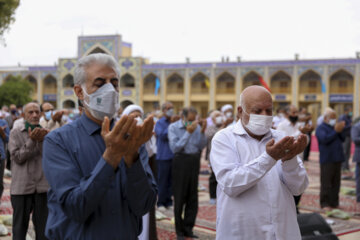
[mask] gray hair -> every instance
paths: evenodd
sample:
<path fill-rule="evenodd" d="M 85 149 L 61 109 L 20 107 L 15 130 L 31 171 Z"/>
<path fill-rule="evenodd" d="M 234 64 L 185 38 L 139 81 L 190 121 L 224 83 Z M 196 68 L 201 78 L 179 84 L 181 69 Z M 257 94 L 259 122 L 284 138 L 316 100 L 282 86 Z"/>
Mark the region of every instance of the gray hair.
<path fill-rule="evenodd" d="M 213 118 L 216 116 L 214 115 L 222 114 L 219 110 L 215 110 L 211 112 L 210 117 Z"/>
<path fill-rule="evenodd" d="M 326 108 L 326 109 L 323 116 L 324 116 L 324 120 L 326 117 L 327 119 L 329 115 L 333 113 L 335 113 L 335 111 L 331 108 L 327 107 L 329 108 Z"/>
<path fill-rule="evenodd" d="M 41 110 L 40 105 L 38 103 L 34 102 L 30 102 L 24 105 L 22 111 L 23 109 L 23 113 L 27 112 L 25 111 L 28 107 L 28 106 L 32 105 L 36 105 L 39 109 L 40 110 Z"/>
<path fill-rule="evenodd" d="M 75 85 L 81 85 L 85 84 L 86 80 L 86 68 L 95 63 L 107 66 L 113 69 L 119 79 L 120 75 L 120 69 L 118 64 L 114 58 L 110 55 L 102 53 L 97 53 L 95 54 L 91 54 L 87 56 L 83 57 L 77 62 L 74 72 L 74 81 Z"/>
<path fill-rule="evenodd" d="M 168 107 L 166 106 L 173 103 L 169 101 L 167 101 L 163 103 L 161 108 L 163 112 L 164 110 L 165 109 Z"/>

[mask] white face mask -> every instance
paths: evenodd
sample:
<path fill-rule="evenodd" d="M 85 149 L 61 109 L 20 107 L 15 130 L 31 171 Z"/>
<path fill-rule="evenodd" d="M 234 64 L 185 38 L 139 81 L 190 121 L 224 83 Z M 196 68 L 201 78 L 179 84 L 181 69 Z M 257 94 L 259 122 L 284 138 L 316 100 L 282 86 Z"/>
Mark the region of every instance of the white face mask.
<path fill-rule="evenodd" d="M 233 116 L 232 112 L 228 112 L 225 114 L 226 118 L 231 118 Z"/>
<path fill-rule="evenodd" d="M 249 114 L 244 111 L 246 114 L 250 116 L 248 124 L 245 125 L 245 126 L 249 131 L 255 135 L 260 136 L 264 135 L 269 132 L 272 125 L 273 116 L 260 115 L 254 114 Z"/>
<path fill-rule="evenodd" d="M 218 125 L 222 124 L 223 122 L 223 117 L 221 116 L 219 116 L 215 118 L 215 124 Z"/>
<path fill-rule="evenodd" d="M 330 119 L 329 121 L 329 125 L 334 126 L 335 126 L 335 125 L 337 121 L 336 119 Z"/>
<path fill-rule="evenodd" d="M 172 117 L 174 114 L 174 109 L 172 108 L 168 110 L 167 110 L 165 114 L 167 117 Z"/>
<path fill-rule="evenodd" d="M 105 84 L 92 94 L 88 94 L 83 87 L 83 91 L 85 95 L 84 101 L 84 105 L 88 110 L 94 118 L 102 121 L 106 115 L 111 120 L 115 114 L 118 110 L 120 106 L 119 105 L 119 93 L 115 89 L 111 83 Z"/>
<path fill-rule="evenodd" d="M 140 117 L 136 117 L 135 119 L 137 122 L 137 126 L 144 124 L 143 123 L 143 119 Z"/>

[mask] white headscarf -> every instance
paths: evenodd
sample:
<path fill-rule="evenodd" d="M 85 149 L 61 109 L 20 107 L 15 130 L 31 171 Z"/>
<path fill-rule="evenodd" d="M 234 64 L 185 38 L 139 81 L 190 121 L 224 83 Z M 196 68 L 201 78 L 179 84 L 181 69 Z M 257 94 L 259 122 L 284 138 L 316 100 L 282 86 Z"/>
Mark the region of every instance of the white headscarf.
<path fill-rule="evenodd" d="M 223 113 L 228 110 L 231 109 L 233 109 L 232 105 L 228 104 L 227 104 L 223 106 L 222 105 L 221 112 Z"/>
<path fill-rule="evenodd" d="M 140 106 L 133 104 L 128 106 L 123 110 L 122 115 L 128 115 L 135 111 L 139 111 L 141 113 L 141 117 L 142 117 L 144 113 L 142 108 Z"/>

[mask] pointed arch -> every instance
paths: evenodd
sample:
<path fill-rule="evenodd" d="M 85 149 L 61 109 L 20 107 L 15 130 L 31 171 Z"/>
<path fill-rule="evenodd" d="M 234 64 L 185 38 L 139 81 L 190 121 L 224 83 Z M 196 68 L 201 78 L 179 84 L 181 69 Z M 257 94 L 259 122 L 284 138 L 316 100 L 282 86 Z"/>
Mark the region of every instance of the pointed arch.
<path fill-rule="evenodd" d="M 74 79 L 73 77 L 70 73 L 68 74 L 63 78 L 62 83 L 62 87 L 65 88 L 70 88 L 74 87 Z"/>
<path fill-rule="evenodd" d="M 273 74 L 271 78 L 270 79 L 270 88 L 273 93 L 280 93 L 287 94 L 291 94 L 291 76 L 285 72 L 280 70 Z"/>
<path fill-rule="evenodd" d="M 123 75 L 120 79 L 120 87 L 123 88 L 134 88 L 135 86 L 135 79 L 131 74 L 127 73 Z"/>
<path fill-rule="evenodd" d="M 203 73 L 202 72 L 198 72 L 192 77 L 191 82 L 191 93 L 194 94 L 204 94 L 209 93 L 209 89 L 208 84 L 209 86 L 209 80 L 207 76 Z"/>
<path fill-rule="evenodd" d="M 217 77 L 216 84 L 216 93 L 219 94 L 235 94 L 235 77 L 231 74 L 227 72 L 223 72 Z"/>
<path fill-rule="evenodd" d="M 249 71 L 243 78 L 243 90 L 247 87 L 254 85 L 261 85 L 260 80 L 261 75 L 254 71 Z"/>
<path fill-rule="evenodd" d="M 312 93 L 321 94 L 322 92 L 322 84 L 321 75 L 317 72 L 311 69 L 309 69 L 300 76 L 299 81 L 300 88 L 299 89 L 300 94 L 307 94 Z"/>
<path fill-rule="evenodd" d="M 148 73 L 144 78 L 143 82 L 144 86 L 143 91 L 144 89 L 144 94 L 154 94 L 155 92 L 156 79 L 159 77 L 153 73 Z"/>
<path fill-rule="evenodd" d="M 174 73 L 170 75 L 167 80 L 167 93 L 170 94 L 180 94 L 184 93 L 184 81 L 183 77 L 179 74 L 178 73 Z"/>
<path fill-rule="evenodd" d="M 343 69 L 339 69 L 339 70 L 333 73 L 330 77 L 330 93 L 338 94 L 341 93 L 351 94 L 353 93 L 354 85 L 354 78 L 352 74 L 351 74 L 347 71 Z"/>

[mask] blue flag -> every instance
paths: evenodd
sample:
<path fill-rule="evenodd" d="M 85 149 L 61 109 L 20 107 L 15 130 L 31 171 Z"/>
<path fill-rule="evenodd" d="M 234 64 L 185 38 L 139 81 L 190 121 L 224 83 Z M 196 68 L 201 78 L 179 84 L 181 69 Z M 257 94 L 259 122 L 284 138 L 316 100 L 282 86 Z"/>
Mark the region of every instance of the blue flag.
<path fill-rule="evenodd" d="M 320 79 L 321 85 L 321 89 L 322 93 L 326 93 L 326 86 L 324 82 L 323 82 L 321 78 Z"/>
<path fill-rule="evenodd" d="M 158 77 L 156 77 L 155 84 L 155 91 L 154 92 L 155 96 L 157 96 L 160 88 L 160 81 Z"/>

